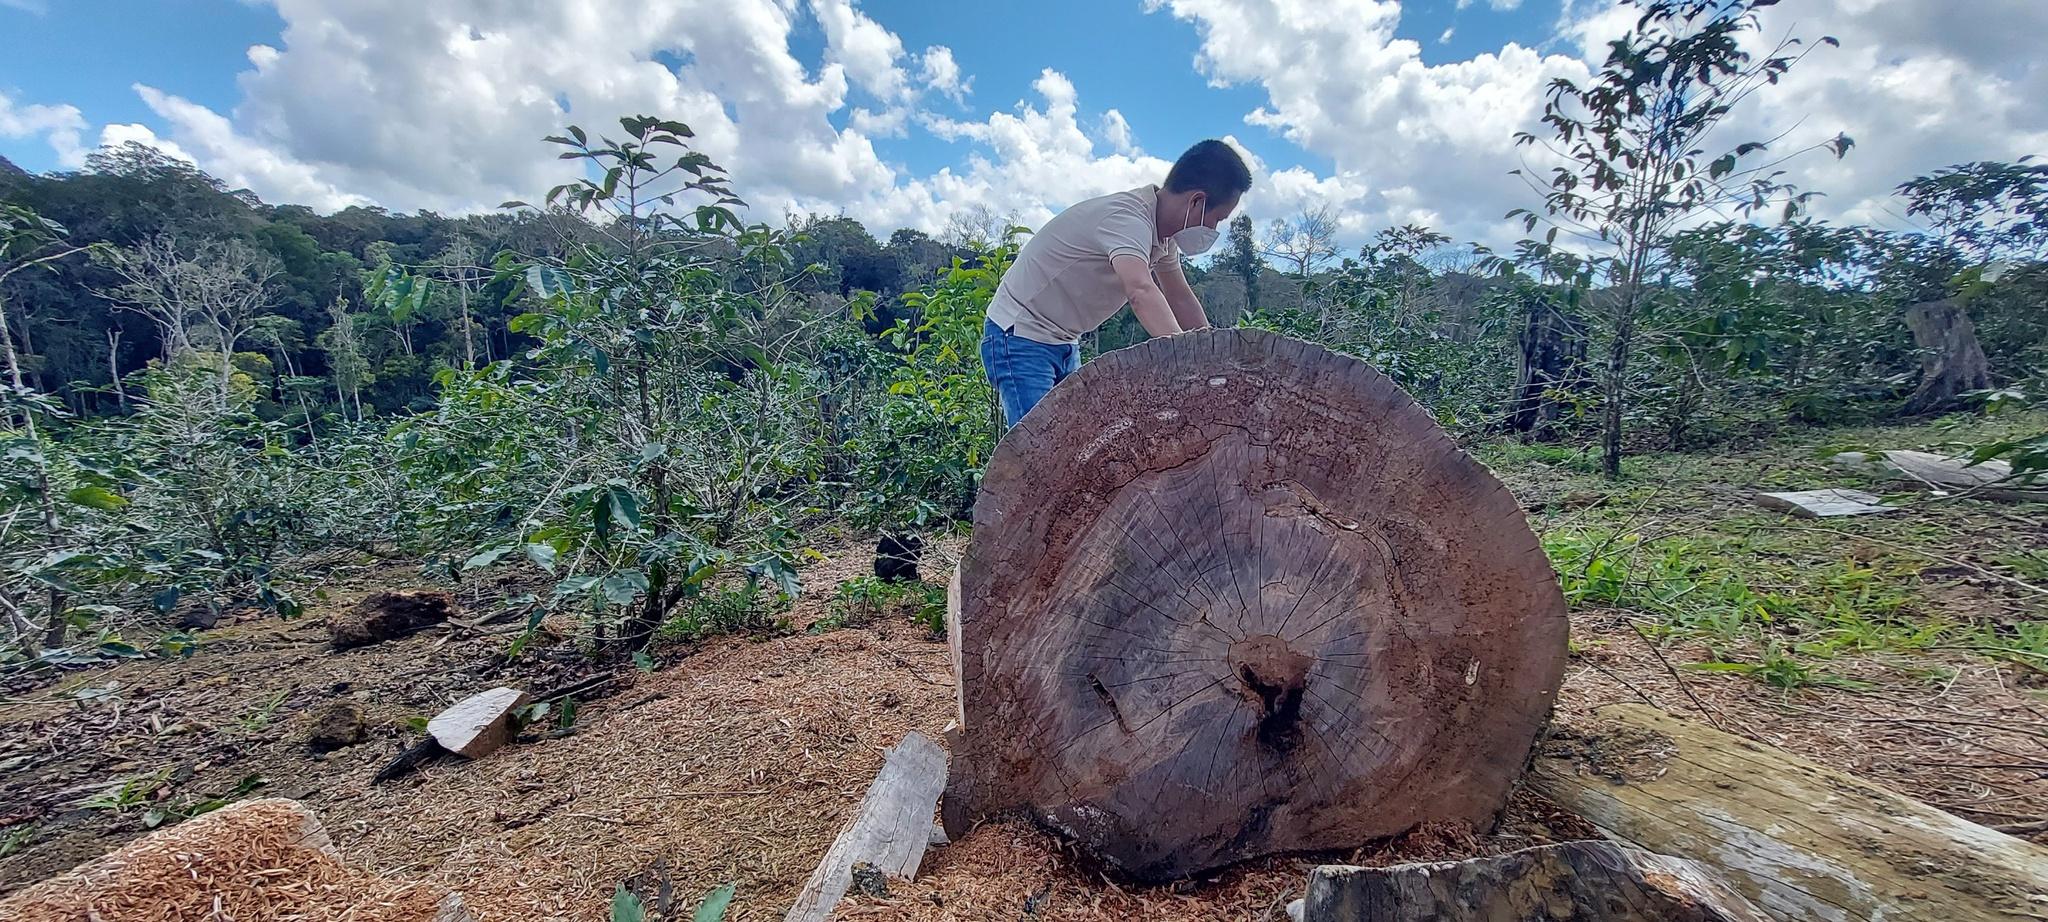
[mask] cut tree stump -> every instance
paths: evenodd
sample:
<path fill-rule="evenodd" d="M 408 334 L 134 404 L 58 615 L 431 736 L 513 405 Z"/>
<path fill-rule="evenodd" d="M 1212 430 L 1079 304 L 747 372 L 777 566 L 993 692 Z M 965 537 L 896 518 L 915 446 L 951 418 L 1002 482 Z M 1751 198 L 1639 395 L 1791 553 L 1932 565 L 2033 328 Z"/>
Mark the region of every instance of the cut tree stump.
<path fill-rule="evenodd" d="M 327 624 L 333 650 L 342 651 L 407 636 L 454 618 L 459 611 L 453 596 L 444 591 L 400 590 L 373 594 L 347 609 L 330 615 Z"/>
<path fill-rule="evenodd" d="M 12 922 L 161 922 L 165 920 L 233 920 L 253 922 L 318 919 L 364 922 L 474 922 L 460 896 L 433 882 L 380 874 L 348 866 L 313 813 L 293 800 L 268 798 L 236 803 L 135 839 L 117 850 L 0 899 L 0 918 Z"/>
<path fill-rule="evenodd" d="M 1317 867 L 1310 876 L 1301 922 L 1436 922 L 1440 920 L 1486 920 L 1490 922 L 1766 922 L 1766 916 L 1716 877 L 1693 862 L 1600 842 L 1586 841 L 1530 848 L 1495 857 L 1372 868 L 1335 865 Z"/>
<path fill-rule="evenodd" d="M 2048 919 L 2048 850 L 1966 821 L 1865 781 L 1776 749 L 1637 705 L 1611 705 L 1598 710 L 1599 728 L 1590 734 L 1554 737 L 1535 761 L 1527 781 L 1535 791 L 1592 822 L 1611 838 L 1651 851 L 1693 859 L 1713 870 L 1773 920 L 1837 922 L 1990 922 L 1994 920 Z"/>
<path fill-rule="evenodd" d="M 932 839 L 932 816 L 947 779 L 947 755 L 935 742 L 914 730 L 887 753 L 882 769 L 867 791 L 856 814 L 831 845 L 785 917 L 785 922 L 821 922 L 829 917 L 854 880 L 857 867 L 869 878 L 913 878 Z"/>
<path fill-rule="evenodd" d="M 1512 495 L 1392 382 L 1360 361 L 1276 335 L 1250 330 L 1207 330 L 1155 340 L 1101 357 L 1061 384 L 1001 441 L 986 471 L 952 625 L 962 709 L 943 817 L 955 839 L 979 818 L 1022 809 L 1138 880 L 1170 880 L 1265 854 L 1352 846 L 1435 820 L 1490 826 L 1552 706 L 1567 653 L 1564 604 L 1551 567 Z"/>

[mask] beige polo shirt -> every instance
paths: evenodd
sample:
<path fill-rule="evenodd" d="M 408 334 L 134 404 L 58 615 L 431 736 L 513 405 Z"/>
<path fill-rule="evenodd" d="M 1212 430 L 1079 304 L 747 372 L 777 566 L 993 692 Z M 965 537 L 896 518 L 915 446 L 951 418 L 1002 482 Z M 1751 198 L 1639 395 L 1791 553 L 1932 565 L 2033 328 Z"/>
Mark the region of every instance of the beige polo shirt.
<path fill-rule="evenodd" d="M 1155 213 L 1159 186 L 1151 185 L 1082 201 L 1060 213 L 1029 238 L 1002 279 L 986 313 L 990 322 L 1044 344 L 1071 344 L 1106 321 L 1128 302 L 1123 286 L 1111 266 L 1111 258 L 1124 253 L 1145 259 L 1155 269 L 1180 256 L 1173 242 L 1157 240 Z"/>

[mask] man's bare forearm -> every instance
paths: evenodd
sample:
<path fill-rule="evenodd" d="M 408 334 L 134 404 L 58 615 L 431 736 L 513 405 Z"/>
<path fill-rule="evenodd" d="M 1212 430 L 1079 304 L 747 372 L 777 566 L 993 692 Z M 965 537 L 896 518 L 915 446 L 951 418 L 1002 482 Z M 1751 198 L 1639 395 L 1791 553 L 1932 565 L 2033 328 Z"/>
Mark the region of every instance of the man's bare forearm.
<path fill-rule="evenodd" d="M 1175 311 L 1162 291 L 1155 285 L 1140 286 L 1130 293 L 1132 310 L 1147 333 L 1155 337 L 1171 335 L 1183 331 L 1183 327 Z"/>

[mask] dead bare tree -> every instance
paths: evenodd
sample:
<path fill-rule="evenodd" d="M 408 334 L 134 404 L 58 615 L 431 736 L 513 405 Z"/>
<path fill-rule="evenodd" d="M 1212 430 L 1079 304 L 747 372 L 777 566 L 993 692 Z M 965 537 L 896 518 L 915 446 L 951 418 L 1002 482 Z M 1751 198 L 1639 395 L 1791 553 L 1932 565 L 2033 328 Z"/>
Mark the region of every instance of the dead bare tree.
<path fill-rule="evenodd" d="M 1007 235 L 1009 228 L 1018 224 L 1018 214 L 1015 210 L 999 213 L 985 204 L 976 204 L 964 210 L 955 212 L 948 219 L 937 239 L 948 246 L 974 248 L 991 246 L 1002 241 Z"/>
<path fill-rule="evenodd" d="M 476 265 L 479 253 L 467 237 L 459 236 L 438 254 L 428 268 L 435 275 L 455 288 L 458 296 L 459 320 L 465 369 L 475 368 L 477 364 L 474 330 L 475 326 L 470 307 L 471 299 L 491 276 L 490 268 Z"/>
<path fill-rule="evenodd" d="M 1337 220 L 1328 205 L 1312 209 L 1305 209 L 1288 218 L 1274 220 L 1271 224 L 1264 245 L 1265 254 L 1270 258 L 1292 269 L 1292 274 L 1299 278 L 1308 278 L 1338 256 L 1335 240 L 1338 228 Z"/>
<path fill-rule="evenodd" d="M 221 392 L 225 395 L 232 379 L 234 351 L 254 325 L 266 301 L 271 283 L 283 271 L 274 258 L 238 240 L 205 240 L 189 245 L 169 234 L 160 234 L 135 247 L 106 250 L 100 261 L 122 279 L 120 284 L 97 292 L 118 307 L 144 315 L 159 327 L 167 360 L 196 349 L 195 331 L 199 341 L 219 349 Z"/>

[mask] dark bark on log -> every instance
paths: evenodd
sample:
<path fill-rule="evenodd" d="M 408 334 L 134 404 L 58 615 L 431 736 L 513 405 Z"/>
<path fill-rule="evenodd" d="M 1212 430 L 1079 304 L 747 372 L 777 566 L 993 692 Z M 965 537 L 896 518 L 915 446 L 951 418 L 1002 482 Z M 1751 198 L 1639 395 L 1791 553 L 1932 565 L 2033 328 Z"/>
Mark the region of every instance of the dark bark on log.
<path fill-rule="evenodd" d="M 1531 848 L 1495 857 L 1371 868 L 1332 865 L 1317 868 L 1310 877 L 1302 922 L 1437 922 L 1441 920 L 1486 920 L 1490 922 L 1768 922 L 1754 905 L 1695 863 L 1607 843 L 1587 841 Z"/>
<path fill-rule="evenodd" d="M 1977 339 L 1974 323 L 1952 298 L 1913 305 L 1907 312 L 1905 318 L 1921 354 L 1921 381 L 1903 409 L 1909 415 L 1935 412 L 1955 407 L 1961 394 L 1991 387 L 1988 361 Z"/>
<path fill-rule="evenodd" d="M 1161 339 L 1104 356 L 1061 385 L 1001 442 L 986 473 L 954 621 L 963 709 L 944 814 L 951 835 L 992 814 L 1022 809 L 1138 879 L 1168 880 L 1264 854 L 1351 846 L 1435 820 L 1490 826 L 1551 707 L 1564 664 L 1566 625 L 1556 578 L 1512 495 L 1394 384 L 1364 364 L 1294 340 L 1250 330 L 1209 330 Z"/>
<path fill-rule="evenodd" d="M 1615 840 L 1657 853 L 1686 857 L 1708 867 L 1777 922 L 1991 922 L 1995 920 L 2048 919 L 2048 850 L 1964 820 L 1865 781 L 1768 746 L 1636 705 L 1611 705 L 1598 711 L 1599 724 L 1590 731 L 1552 737 L 1528 772 L 1530 788 L 1589 821 Z"/>
<path fill-rule="evenodd" d="M 417 771 L 420 767 L 450 753 L 431 737 L 427 737 L 411 745 L 383 767 L 373 778 L 373 783 L 381 783 L 394 780 Z"/>
<path fill-rule="evenodd" d="M 1562 413 L 1562 406 L 1555 398 L 1555 391 L 1574 387 L 1581 382 L 1587 346 L 1583 324 L 1541 294 L 1530 293 L 1524 300 L 1525 324 L 1518 338 L 1519 358 L 1515 391 L 1511 399 L 1506 421 L 1508 430 L 1538 440 L 1555 437 L 1551 427 Z"/>

